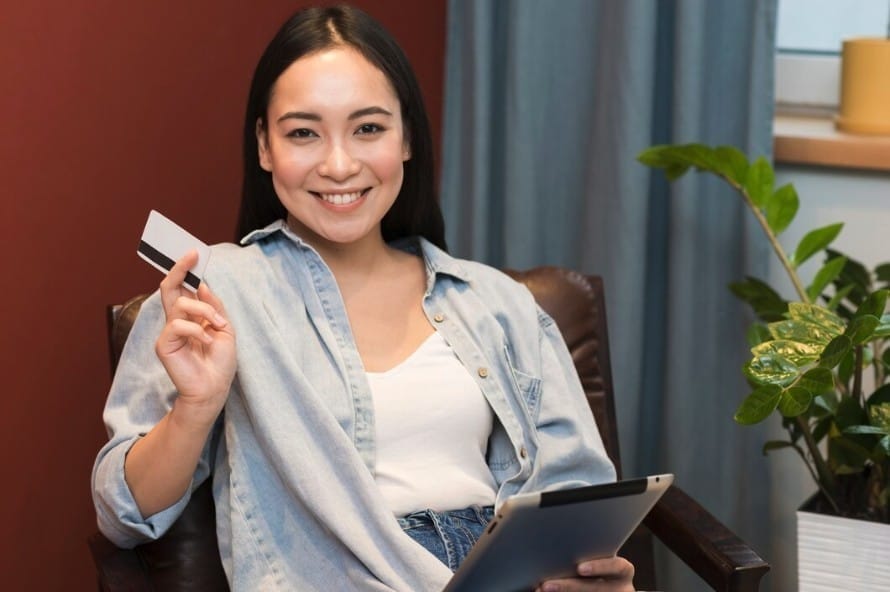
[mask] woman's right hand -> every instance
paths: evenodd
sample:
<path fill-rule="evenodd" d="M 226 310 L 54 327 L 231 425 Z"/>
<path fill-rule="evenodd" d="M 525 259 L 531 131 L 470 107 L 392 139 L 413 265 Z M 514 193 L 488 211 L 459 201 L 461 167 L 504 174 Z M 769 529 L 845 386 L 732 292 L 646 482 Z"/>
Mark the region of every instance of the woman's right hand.
<path fill-rule="evenodd" d="M 213 423 L 224 405 L 236 370 L 235 336 L 222 303 L 202 281 L 195 295 L 181 285 L 188 271 L 197 263 L 198 255 L 194 250 L 178 260 L 160 285 L 160 294 L 166 317 L 166 323 L 156 343 L 156 353 L 178 391 L 178 397 L 175 404 L 180 418 L 196 425 L 208 425 Z"/>

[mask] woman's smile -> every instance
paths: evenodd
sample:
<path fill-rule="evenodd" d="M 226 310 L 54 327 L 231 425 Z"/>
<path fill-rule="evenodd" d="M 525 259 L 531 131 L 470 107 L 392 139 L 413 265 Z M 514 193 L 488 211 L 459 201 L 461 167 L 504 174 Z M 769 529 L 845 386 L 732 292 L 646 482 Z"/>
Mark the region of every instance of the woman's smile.
<path fill-rule="evenodd" d="M 327 205 L 334 206 L 336 210 L 341 211 L 346 210 L 348 206 L 354 206 L 358 207 L 370 191 L 370 187 L 361 190 L 329 192 L 320 192 L 310 191 L 311 194 L 318 198 Z M 356 208 L 348 208 L 349 211 Z"/>

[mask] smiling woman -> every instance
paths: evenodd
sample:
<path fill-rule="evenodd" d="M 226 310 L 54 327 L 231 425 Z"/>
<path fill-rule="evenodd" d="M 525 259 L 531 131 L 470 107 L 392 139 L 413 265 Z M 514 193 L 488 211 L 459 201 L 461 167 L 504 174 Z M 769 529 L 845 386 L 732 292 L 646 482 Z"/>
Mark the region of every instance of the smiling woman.
<path fill-rule="evenodd" d="M 317 249 L 324 249 L 324 243 L 350 243 L 363 240 L 382 240 L 382 236 L 370 234 L 394 203 L 402 184 L 404 163 L 410 157 L 410 150 L 404 133 L 399 100 L 387 78 L 357 51 L 348 47 L 335 47 L 297 60 L 283 72 L 274 85 L 265 117 L 258 118 L 256 125 L 260 166 L 272 175 L 273 188 L 287 212 L 288 225 Z"/>
<path fill-rule="evenodd" d="M 184 256 L 142 307 L 120 361 L 105 411 L 111 438 L 98 455 L 93 474 L 94 498 L 101 530 L 118 545 L 130 546 L 161 536 L 180 515 L 195 487 L 212 478 L 221 559 L 231 586 L 238 590 L 441 590 L 490 519 L 494 508 L 512 494 L 597 483 L 616 479 L 561 334 L 525 287 L 495 269 L 446 254 L 441 217 L 432 183 L 431 137 L 416 80 L 401 50 L 378 24 L 357 9 L 337 7 L 300 11 L 282 27 L 261 58 L 253 78 L 245 123 L 241 245 L 216 245 L 196 297 L 180 287 L 197 256 Z M 579 562 L 577 577 L 541 582 L 545 590 L 632 590 L 633 565 L 615 557 Z M 407 530 L 398 519 L 408 515 L 424 517 Z M 381 374 L 409 380 L 379 380 Z"/>

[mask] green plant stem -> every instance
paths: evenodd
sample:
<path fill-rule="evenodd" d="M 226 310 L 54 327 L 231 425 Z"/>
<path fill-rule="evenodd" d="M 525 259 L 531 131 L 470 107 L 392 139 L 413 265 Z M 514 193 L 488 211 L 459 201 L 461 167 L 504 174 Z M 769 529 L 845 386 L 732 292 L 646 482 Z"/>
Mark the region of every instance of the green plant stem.
<path fill-rule="evenodd" d="M 764 231 L 773 249 L 786 271 L 801 301 L 809 304 L 812 303 L 803 284 L 794 267 L 778 240 L 776 235 L 772 231 L 766 218 L 762 211 L 758 208 L 744 188 L 731 179 L 721 175 L 725 180 L 741 194 L 746 204 L 752 212 Z"/>
<path fill-rule="evenodd" d="M 831 505 L 837 515 L 840 515 L 840 511 L 832 495 L 824 486 L 818 477 L 811 464 L 807 458 L 803 450 L 798 445 L 793 445 L 793 449 L 798 453 L 814 481 L 815 482 L 825 498 Z"/>
<path fill-rule="evenodd" d="M 860 345 L 854 348 L 854 367 L 853 378 L 854 380 L 851 395 L 854 399 L 864 405 L 864 400 L 862 397 L 862 367 L 863 347 Z"/>
<path fill-rule="evenodd" d="M 836 481 L 814 439 L 809 425 L 801 415 L 795 418 L 799 426 L 819 478 L 816 480 L 817 485 L 834 508 L 839 513 L 838 506 L 834 499 L 835 493 L 837 488 Z"/>

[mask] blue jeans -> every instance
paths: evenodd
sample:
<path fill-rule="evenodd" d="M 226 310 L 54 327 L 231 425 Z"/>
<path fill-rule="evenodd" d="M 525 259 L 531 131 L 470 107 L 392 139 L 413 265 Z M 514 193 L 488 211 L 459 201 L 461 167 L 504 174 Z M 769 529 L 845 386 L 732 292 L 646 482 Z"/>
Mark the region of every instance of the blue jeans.
<path fill-rule="evenodd" d="M 493 507 L 472 506 L 465 509 L 442 512 L 427 510 L 415 512 L 398 519 L 400 525 L 409 536 L 428 550 L 453 571 L 457 569 L 493 517 L 494 512 Z"/>

